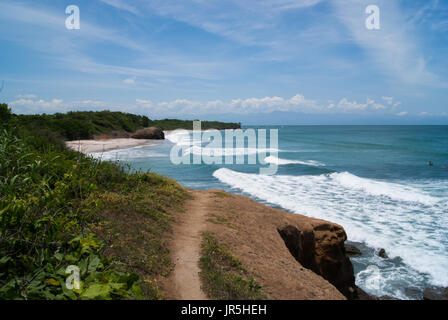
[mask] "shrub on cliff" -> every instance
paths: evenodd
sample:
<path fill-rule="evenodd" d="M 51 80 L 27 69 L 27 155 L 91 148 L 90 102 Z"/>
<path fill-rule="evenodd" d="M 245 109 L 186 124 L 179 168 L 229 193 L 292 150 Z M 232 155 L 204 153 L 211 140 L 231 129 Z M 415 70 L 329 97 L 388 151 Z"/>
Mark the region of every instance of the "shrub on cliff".
<path fill-rule="evenodd" d="M 94 135 L 114 131 L 118 131 L 133 132 L 148 125 L 150 120 L 145 116 L 141 116 L 119 112 L 102 111 L 98 112 L 69 112 L 65 114 L 59 113 L 51 115 L 44 114 L 40 115 L 17 115 L 17 125 L 26 127 L 31 130 L 47 130 L 56 133 L 62 138 L 66 140 L 88 139 L 92 139 Z"/>
<path fill-rule="evenodd" d="M 128 169 L 113 163 L 101 162 L 76 152 L 66 150 L 63 145 L 53 143 L 51 139 L 22 127 L 14 131 L 0 130 L 0 299 L 101 299 L 160 298 L 157 287 L 145 282 L 157 276 L 158 271 L 167 269 L 166 262 L 158 259 L 166 251 L 158 239 L 170 220 L 168 208 L 181 202 L 183 189 L 178 185 L 160 176 L 148 173 L 128 173 Z M 135 249 L 141 241 L 129 246 L 129 238 L 141 236 L 138 229 L 132 229 L 132 234 L 127 233 L 128 225 L 121 221 L 121 210 L 112 221 L 109 215 L 101 214 L 119 208 L 134 216 L 132 221 L 139 227 L 143 227 L 137 216 L 145 217 L 145 222 L 149 228 L 144 255 L 137 255 L 128 248 Z M 66 268 L 71 265 L 79 267 L 82 287 L 78 290 L 69 290 L 66 285 Z M 138 274 L 143 268 L 132 268 L 142 260 L 146 266 L 152 264 L 155 271 Z M 108 227 L 115 224 L 111 231 L 116 239 L 99 238 Z M 124 250 L 114 255 L 105 254 L 114 244 L 114 248 L 124 244 Z M 115 235 L 118 228 L 125 237 Z M 116 262 L 111 256 L 120 258 Z"/>
<path fill-rule="evenodd" d="M 9 109 L 7 104 L 0 104 L 0 124 L 3 124 L 9 121 L 12 116 L 11 110 Z"/>

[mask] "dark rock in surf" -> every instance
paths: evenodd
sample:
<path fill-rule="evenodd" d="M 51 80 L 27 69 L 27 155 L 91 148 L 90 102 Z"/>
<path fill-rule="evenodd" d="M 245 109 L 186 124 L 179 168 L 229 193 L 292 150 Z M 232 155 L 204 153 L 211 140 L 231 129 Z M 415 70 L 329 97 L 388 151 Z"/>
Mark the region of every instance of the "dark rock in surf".
<path fill-rule="evenodd" d="M 400 299 L 393 297 L 385 295 L 383 296 L 381 296 L 376 299 L 378 300 L 400 300 Z"/>
<path fill-rule="evenodd" d="M 385 249 L 382 248 L 378 253 L 378 256 L 384 259 L 388 259 L 388 255 L 386 253 Z"/>
<path fill-rule="evenodd" d="M 345 244 L 345 250 L 347 255 L 351 257 L 358 256 L 362 255 L 362 253 L 358 248 L 353 245 L 347 244 Z"/>

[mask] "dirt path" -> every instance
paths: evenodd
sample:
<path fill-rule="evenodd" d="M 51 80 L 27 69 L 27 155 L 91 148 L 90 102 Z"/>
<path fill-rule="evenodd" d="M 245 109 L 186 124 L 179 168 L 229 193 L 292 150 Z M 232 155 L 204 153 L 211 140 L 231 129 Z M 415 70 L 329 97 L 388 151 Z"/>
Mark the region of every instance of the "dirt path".
<path fill-rule="evenodd" d="M 201 283 L 199 275 L 200 270 L 199 265 L 202 238 L 201 234 L 205 226 L 206 207 L 210 198 L 207 192 L 189 191 L 194 198 L 192 200 L 188 200 L 185 206 L 185 213 L 180 214 L 177 218 L 173 232 L 173 238 L 171 248 L 171 258 L 175 267 L 168 280 L 166 291 L 166 297 L 169 299 L 184 300 L 206 300 L 207 298 L 201 289 Z"/>

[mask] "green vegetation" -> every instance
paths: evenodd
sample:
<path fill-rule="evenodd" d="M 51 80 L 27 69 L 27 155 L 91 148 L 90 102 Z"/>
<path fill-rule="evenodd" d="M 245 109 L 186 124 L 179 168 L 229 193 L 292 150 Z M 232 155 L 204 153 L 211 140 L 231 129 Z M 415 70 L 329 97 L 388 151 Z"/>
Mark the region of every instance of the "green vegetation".
<path fill-rule="evenodd" d="M 61 139 L 67 140 L 92 139 L 96 136 L 104 134 L 110 134 L 120 137 L 126 137 L 126 134 L 132 133 L 139 129 L 146 127 L 158 127 L 164 130 L 186 129 L 191 130 L 193 125 L 191 121 L 170 119 L 158 120 L 150 120 L 149 117 L 119 112 L 104 111 L 96 112 L 69 112 L 65 114 L 58 113 L 50 115 L 45 114 L 39 115 L 12 115 L 4 110 L 8 110 L 6 105 L 0 105 L 0 121 L 5 117 L 12 117 L 15 124 L 26 128 L 35 132 L 50 132 Z M 212 121 L 204 121 L 202 124 L 202 129 L 219 129 L 240 128 L 240 123 L 227 123 Z"/>
<path fill-rule="evenodd" d="M 260 285 L 249 275 L 247 270 L 242 265 L 240 261 L 231 253 L 227 247 L 218 242 L 212 233 L 203 232 L 202 251 L 202 255 L 200 260 L 201 274 L 201 279 L 203 284 L 203 288 L 210 298 L 214 299 L 231 300 L 255 300 L 266 299 L 267 297 L 262 291 Z"/>
<path fill-rule="evenodd" d="M 129 169 L 114 163 L 102 162 L 66 149 L 60 139 L 62 127 L 55 121 L 36 130 L 34 118 L 13 117 L 5 104 L 0 106 L 0 299 L 138 299 L 143 298 L 156 299 L 163 298 L 157 286 L 157 278 L 169 272 L 171 265 L 163 239 L 163 233 L 170 229 L 171 212 L 180 208 L 186 194 L 183 188 L 175 182 L 153 173 L 129 173 Z M 66 285 L 66 269 L 70 264 L 80 268 L 81 286 L 79 290 L 69 290 Z"/>
<path fill-rule="evenodd" d="M 11 110 L 9 109 L 7 104 L 0 104 L 0 122 L 4 122 L 2 123 L 8 122 L 12 115 L 11 113 Z"/>
<path fill-rule="evenodd" d="M 97 234 L 109 244 L 105 251 L 106 255 L 116 257 L 129 270 L 139 275 L 143 284 L 142 288 L 146 298 L 161 299 L 163 295 L 158 288 L 157 281 L 160 276 L 167 276 L 173 267 L 169 257 L 169 252 L 163 239 L 165 233 L 171 229 L 172 215 L 174 211 L 181 211 L 183 202 L 187 196 L 186 191 L 175 181 L 156 174 L 149 173 L 128 175 L 128 182 L 116 185 L 105 192 L 96 194 L 99 204 L 98 216 L 100 220 L 95 229 Z"/>
<path fill-rule="evenodd" d="M 116 163 L 102 162 L 65 148 L 63 140 L 92 138 L 96 135 L 133 132 L 140 128 L 157 125 L 165 130 L 182 128 L 191 129 L 192 123 L 187 121 L 171 120 L 152 121 L 146 117 L 118 112 L 70 112 L 66 114 L 42 115 L 13 115 L 6 104 L 0 104 L 0 299 L 163 299 L 157 283 L 159 278 L 168 274 L 172 267 L 163 235 L 170 230 L 173 219 L 172 212 L 181 210 L 183 201 L 188 197 L 186 191 L 176 182 L 156 174 L 139 172 L 131 173 L 129 168 Z M 253 280 L 246 280 L 230 273 L 220 273 L 223 283 L 229 286 L 228 297 L 258 297 L 258 288 Z M 66 284 L 67 266 L 78 266 L 80 271 L 81 289 L 69 290 Z M 217 122 L 203 122 L 203 128 L 229 128 L 240 124 L 225 124 Z M 215 217 L 220 224 L 226 222 Z"/>
<path fill-rule="evenodd" d="M 57 135 L 61 138 L 66 140 L 91 139 L 96 135 L 114 131 L 133 132 L 141 128 L 149 126 L 149 121 L 148 117 L 119 112 L 102 111 L 100 112 L 69 112 L 65 114 L 58 113 L 51 115 L 44 114 L 42 115 L 18 115 L 14 117 L 18 125 L 23 126 L 30 130 L 37 131 L 47 130 Z"/>
<path fill-rule="evenodd" d="M 191 120 L 164 119 L 164 120 L 149 120 L 149 126 L 159 127 L 163 130 L 171 130 L 180 129 L 193 130 L 193 121 Z M 201 127 L 203 130 L 210 129 L 219 129 L 217 130 L 226 129 L 237 129 L 241 128 L 241 123 L 229 123 L 214 121 L 201 121 Z"/>
<path fill-rule="evenodd" d="M 221 191 L 214 192 L 215 195 L 220 198 L 225 198 L 231 196 L 226 192 L 222 191 Z"/>
<path fill-rule="evenodd" d="M 212 214 L 212 216 L 206 220 L 208 221 L 215 224 L 219 224 L 228 226 L 230 228 L 235 229 L 235 228 L 229 220 L 225 217 L 220 215 L 214 214 Z"/>

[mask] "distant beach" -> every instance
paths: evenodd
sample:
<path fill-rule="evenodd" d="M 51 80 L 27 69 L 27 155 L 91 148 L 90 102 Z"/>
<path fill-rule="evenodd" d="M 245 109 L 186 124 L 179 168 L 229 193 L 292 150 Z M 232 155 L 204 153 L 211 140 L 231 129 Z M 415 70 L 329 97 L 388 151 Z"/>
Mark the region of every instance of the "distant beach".
<path fill-rule="evenodd" d="M 75 151 L 78 151 L 84 153 L 92 153 L 122 149 L 130 148 L 140 146 L 146 146 L 156 144 L 158 143 L 158 140 L 144 139 L 122 138 L 118 138 L 116 139 L 87 140 L 83 140 L 67 141 L 66 143 L 67 147 Z"/>
<path fill-rule="evenodd" d="M 446 273 L 448 262 L 446 235 L 447 184 L 448 172 L 444 167 L 448 155 L 445 148 L 447 127 L 405 126 L 288 126 L 280 128 L 279 137 L 278 155 L 266 157 L 265 162 L 276 161 L 279 165 L 278 174 L 274 176 L 257 175 L 259 165 L 173 165 L 169 157 L 173 144 L 186 147 L 186 151 L 195 154 L 208 150 L 197 140 L 190 141 L 189 132 L 166 134 L 166 142 L 148 147 L 112 151 L 93 155 L 104 160 L 116 160 L 129 163 L 134 170 L 150 170 L 178 180 L 183 186 L 194 189 L 219 189 L 248 196 L 262 203 L 292 212 L 333 222 L 343 226 L 351 242 L 361 249 L 363 255 L 352 258 L 358 286 L 376 296 L 389 296 L 401 299 L 421 299 L 423 290 L 428 287 L 447 285 Z M 378 267 L 381 286 L 374 288 L 370 281 L 370 266 Z M 225 153 L 250 155 L 258 150 L 237 148 Z M 384 260 L 378 254 L 383 247 L 389 258 Z M 435 166 L 427 166 L 428 159 L 432 161 Z"/>

